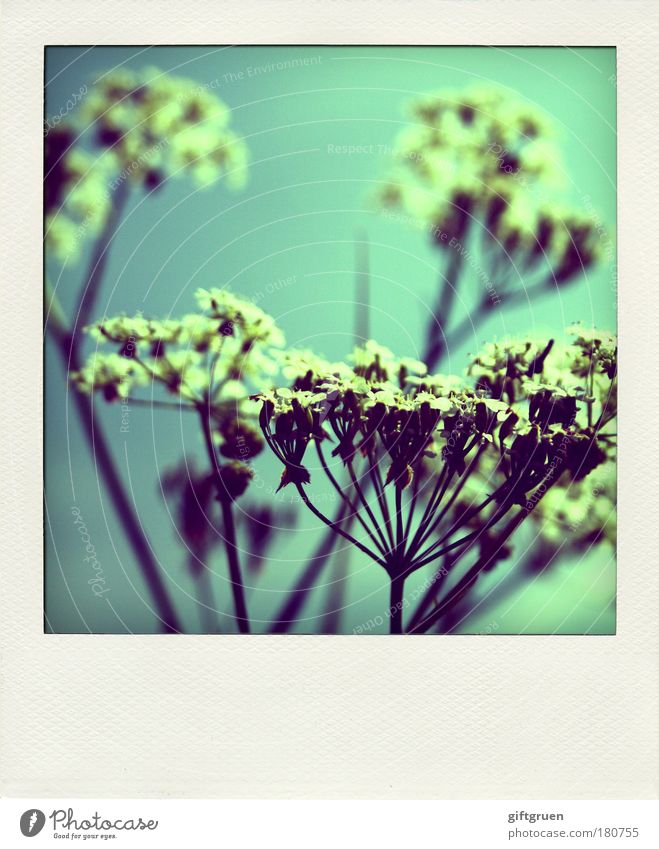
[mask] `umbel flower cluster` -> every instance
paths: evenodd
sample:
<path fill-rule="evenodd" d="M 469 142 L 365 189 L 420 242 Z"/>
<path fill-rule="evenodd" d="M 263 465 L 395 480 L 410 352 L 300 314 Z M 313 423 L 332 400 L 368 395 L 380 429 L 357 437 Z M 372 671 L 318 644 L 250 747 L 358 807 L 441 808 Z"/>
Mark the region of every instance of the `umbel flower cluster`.
<path fill-rule="evenodd" d="M 355 351 L 352 367 L 327 363 L 304 352 L 289 357 L 287 372 L 295 375 L 292 386 L 259 394 L 261 428 L 267 444 L 284 466 L 280 486 L 295 485 L 302 500 L 315 515 L 383 567 L 391 582 L 391 630 L 402 631 L 403 582 L 413 572 L 444 557 L 454 569 L 459 560 L 471 557 L 468 583 L 457 582 L 450 594 L 451 604 L 472 586 L 477 576 L 508 554 L 505 541 L 561 479 L 569 488 L 608 460 L 616 440 L 606 429 L 615 416 L 615 341 L 610 334 L 589 333 L 573 327 L 574 342 L 562 345 L 528 340 L 491 345 L 473 361 L 467 373 L 472 383 L 440 375 L 427 375 L 421 362 L 396 359 L 390 351 L 373 343 Z M 361 532 L 356 535 L 322 513 L 305 490 L 313 481 L 306 460 L 312 442 L 322 471 L 345 503 Z M 430 627 L 441 614 L 441 606 L 418 624 L 417 630 Z M 464 489 L 480 479 L 480 495 Z"/>
<path fill-rule="evenodd" d="M 46 200 L 46 231 L 49 248 L 60 258 L 77 256 L 84 236 L 98 234 L 116 205 L 118 193 L 133 187 L 152 192 L 167 180 L 189 175 L 201 187 L 210 186 L 223 176 L 230 185 L 240 186 L 245 180 L 247 157 L 245 144 L 229 129 L 230 113 L 225 104 L 211 92 L 191 80 L 170 75 L 154 67 L 138 72 L 123 68 L 104 75 L 88 92 L 69 121 L 61 123 L 46 136 L 45 192 Z"/>
<path fill-rule="evenodd" d="M 557 546 L 557 527 L 574 524 L 577 542 L 596 540 L 606 533 L 607 516 L 585 506 L 589 494 L 583 483 L 597 473 L 597 488 L 613 503 L 612 471 L 615 452 L 616 380 L 616 340 L 611 334 L 569 327 L 564 340 L 505 340 L 487 345 L 471 361 L 463 377 L 429 373 L 421 361 L 399 357 L 372 340 L 354 350 L 349 362 L 330 362 L 310 350 L 284 350 L 285 338 L 271 317 L 254 304 L 220 288 L 196 292 L 198 310 L 180 318 L 153 319 L 143 315 L 103 318 L 86 329 L 98 345 L 83 368 L 71 375 L 75 387 L 85 393 L 100 392 L 108 403 L 123 401 L 188 409 L 198 415 L 210 462 L 211 473 L 202 475 L 206 502 L 211 486 L 223 506 L 225 523 L 231 529 L 230 504 L 244 493 L 252 476 L 251 463 L 266 443 L 283 467 L 279 488 L 293 486 L 310 512 L 385 570 L 391 584 L 391 631 L 427 631 L 471 592 L 479 576 L 510 556 L 509 537 L 530 516 L 546 549 Z M 434 581 L 404 629 L 404 581 L 415 571 L 436 563 L 442 579 Z M 332 519 L 322 512 L 313 494 L 318 474 L 338 494 L 343 510 Z M 237 560 L 233 566 L 237 616 L 246 630 L 248 619 Z M 457 577 L 439 601 L 438 591 L 447 574 Z M 235 556 L 235 535 L 232 531 L 227 555 Z M 256 389 L 283 383 L 289 384 L 253 394 Z M 158 386 L 165 401 L 154 398 Z"/>
<path fill-rule="evenodd" d="M 492 86 L 476 86 L 465 91 L 448 90 L 420 98 L 411 104 L 415 124 L 400 135 L 397 145 L 398 167 L 389 177 L 378 197 L 385 207 L 400 208 L 426 227 L 439 247 L 449 249 L 466 242 L 470 224 L 474 223 L 480 239 L 488 244 L 488 254 L 482 258 L 492 272 L 496 271 L 500 252 L 528 275 L 529 271 L 551 268 L 553 283 L 562 284 L 594 262 L 598 241 L 597 223 L 590 213 L 563 205 L 557 195 L 564 182 L 563 164 L 555 141 L 552 123 L 537 107 L 512 97 L 508 91 Z"/>
<path fill-rule="evenodd" d="M 249 461 L 262 450 L 262 442 L 255 424 L 255 406 L 248 397 L 253 388 L 271 382 L 278 369 L 285 338 L 272 318 L 257 306 L 223 289 L 198 289 L 195 297 L 200 310 L 177 319 L 152 319 L 141 315 L 104 318 L 86 329 L 97 344 L 97 350 L 92 353 L 84 367 L 70 376 L 74 385 L 84 393 L 101 392 L 108 403 L 126 400 L 151 404 L 157 386 L 166 396 L 176 396 L 175 406 L 197 410 L 213 446 L 212 457 L 222 484 L 220 494 L 235 498 L 243 493 L 252 475 Z M 215 463 L 217 450 L 224 460 Z M 140 395 L 148 387 L 149 396 Z"/>

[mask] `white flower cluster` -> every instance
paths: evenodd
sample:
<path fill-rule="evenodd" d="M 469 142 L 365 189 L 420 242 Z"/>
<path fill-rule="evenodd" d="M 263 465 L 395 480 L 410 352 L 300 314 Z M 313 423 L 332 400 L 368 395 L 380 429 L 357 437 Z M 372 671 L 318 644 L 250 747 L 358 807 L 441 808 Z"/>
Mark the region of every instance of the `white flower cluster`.
<path fill-rule="evenodd" d="M 247 150 L 244 144 L 229 128 L 229 110 L 220 99 L 191 80 L 170 75 L 154 67 L 140 72 L 120 69 L 104 75 L 88 92 L 77 111 L 46 136 L 46 236 L 48 249 L 60 260 L 77 258 L 86 237 L 96 235 L 106 223 L 110 211 L 117 201 L 116 192 L 133 185 L 153 191 L 167 180 L 189 175 L 201 187 L 210 186 L 223 176 L 230 186 L 240 187 L 246 179 Z"/>
<path fill-rule="evenodd" d="M 142 386 L 153 381 L 163 384 L 169 392 L 180 395 L 186 402 L 217 404 L 246 401 L 251 387 L 260 387 L 269 381 L 279 368 L 284 337 L 272 318 L 259 308 L 224 289 L 199 290 L 195 296 L 201 312 L 188 314 L 179 319 L 150 319 L 141 315 L 104 318 L 87 329 L 98 344 L 115 344 L 120 350 L 110 353 L 95 352 L 83 369 L 71 375 L 73 381 L 84 393 L 102 389 L 108 400 L 126 397 L 134 386 Z"/>
<path fill-rule="evenodd" d="M 564 167 L 549 119 L 536 106 L 520 100 L 502 88 L 477 86 L 462 92 L 451 90 L 424 97 L 413 103 L 412 110 L 416 123 L 400 135 L 396 146 L 398 165 L 378 195 L 381 206 L 401 208 L 433 234 L 438 245 L 454 247 L 461 244 L 472 219 L 501 248 L 530 264 L 547 257 L 555 268 L 557 282 L 562 282 L 593 261 L 600 241 L 594 219 L 589 212 L 559 205 L 559 190 L 564 186 Z"/>

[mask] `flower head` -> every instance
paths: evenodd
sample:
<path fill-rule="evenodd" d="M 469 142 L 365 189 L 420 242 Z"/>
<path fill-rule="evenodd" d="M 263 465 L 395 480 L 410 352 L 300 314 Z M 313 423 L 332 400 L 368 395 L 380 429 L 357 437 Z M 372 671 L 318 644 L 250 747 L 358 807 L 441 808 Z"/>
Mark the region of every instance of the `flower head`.
<path fill-rule="evenodd" d="M 267 386 L 278 368 L 284 337 L 272 318 L 254 305 L 223 289 L 199 290 L 196 297 L 203 312 L 190 313 L 179 319 L 154 319 L 143 315 L 107 317 L 96 322 L 86 330 L 99 346 L 113 346 L 114 352 L 94 352 L 83 368 L 70 376 L 77 390 L 89 393 L 100 391 L 108 402 L 127 398 L 142 386 L 160 387 L 166 394 L 178 397 L 182 408 L 188 408 L 210 417 L 215 447 L 228 462 L 222 466 L 227 488 L 236 498 L 242 485 L 246 487 L 250 479 L 243 468 L 262 450 L 263 443 L 255 426 L 258 407 L 249 398 L 250 391 Z M 149 399 L 132 398 L 147 404 Z"/>
<path fill-rule="evenodd" d="M 212 183 L 224 173 L 237 183 L 244 177 L 245 153 L 244 146 L 229 129 L 229 110 L 221 100 L 192 80 L 168 74 L 156 68 L 147 68 L 140 72 L 123 68 L 103 75 L 83 100 L 77 117 L 84 129 L 92 129 L 96 146 L 110 150 L 118 160 L 120 170 L 128 169 L 127 178 L 150 189 L 183 170 L 189 171 L 194 179 L 203 186 Z"/>
<path fill-rule="evenodd" d="M 413 360 L 397 358 L 390 350 L 371 340 L 352 354 L 353 370 L 344 364 L 340 367 L 304 356 L 308 390 L 282 388 L 256 397 L 262 404 L 261 425 L 269 445 L 286 467 L 282 485 L 289 483 L 308 483 L 308 471 L 300 472 L 301 462 L 309 442 L 329 440 L 337 444 L 333 453 L 348 464 L 361 455 L 375 460 L 383 453 L 391 460 L 386 479 L 403 488 L 409 485 L 424 456 L 436 454 L 435 445 L 441 434 L 451 434 L 458 417 L 461 423 L 459 445 L 452 453 L 456 465 L 471 436 L 478 439 L 492 427 L 491 416 L 479 413 L 478 396 L 472 390 L 458 391 L 450 378 L 424 380 L 424 365 Z M 321 373 L 324 364 L 329 373 Z"/>
<path fill-rule="evenodd" d="M 411 106 L 415 124 L 400 135 L 396 148 L 398 165 L 379 194 L 378 201 L 385 208 L 402 208 L 431 233 L 436 244 L 445 250 L 459 248 L 467 241 L 469 226 L 473 221 L 483 239 L 494 243 L 515 266 L 527 269 L 544 264 L 550 269 L 552 285 L 564 283 L 595 262 L 599 240 L 596 218 L 587 211 L 558 205 L 558 193 L 564 184 L 564 168 L 550 119 L 534 105 L 516 97 L 504 88 L 476 86 L 461 91 L 447 90 L 417 99 Z"/>
<path fill-rule="evenodd" d="M 596 432 L 586 420 L 585 411 L 592 412 L 591 400 L 582 387 L 576 387 L 574 369 L 578 369 L 585 341 L 580 338 L 580 345 L 574 346 L 563 369 L 572 379 L 548 383 L 547 371 L 561 378 L 562 370 L 549 366 L 555 348 L 554 341 L 514 340 L 488 345 L 472 362 L 467 374 L 476 382 L 471 390 L 462 379 L 443 375 L 431 376 L 417 375 L 394 382 L 386 378 L 400 376 L 398 359 L 387 349 L 371 341 L 355 352 L 353 372 L 328 364 L 331 373 L 322 375 L 322 362 L 304 356 L 303 368 L 311 377 L 305 390 L 282 388 L 257 396 L 262 405 L 260 422 L 267 442 L 286 468 L 281 483 L 308 484 L 311 476 L 301 462 L 310 441 L 335 443 L 333 454 L 349 465 L 361 456 L 376 464 L 386 457 L 389 463 L 385 483 L 394 483 L 397 488 L 407 488 L 426 463 L 438 459 L 454 474 L 463 475 L 468 456 L 475 446 L 494 451 L 510 479 L 499 496 L 524 504 L 528 493 L 541 484 L 549 469 L 558 466 L 577 480 L 599 466 L 607 457 Z M 610 350 L 600 342 L 598 350 Z M 567 356 L 559 347 L 559 359 Z"/>
<path fill-rule="evenodd" d="M 229 128 L 229 111 L 220 99 L 193 81 L 149 68 L 139 72 L 123 68 L 103 75 L 88 91 L 75 114 L 48 133 L 45 142 L 45 193 L 47 245 L 59 259 L 77 259 L 87 237 L 100 233 L 117 201 L 116 193 L 132 186 L 149 192 L 158 189 L 165 181 L 189 174 L 200 187 L 210 186 L 223 176 L 230 185 L 241 186 L 245 178 L 247 157 L 245 145 Z"/>
<path fill-rule="evenodd" d="M 90 394 L 96 391 L 102 392 L 106 401 L 117 401 L 128 397 L 133 388 L 143 385 L 147 382 L 147 378 L 143 372 L 129 357 L 116 353 L 103 353 L 97 352 L 92 354 L 84 367 L 71 375 L 71 381 L 78 390 L 86 394 Z"/>

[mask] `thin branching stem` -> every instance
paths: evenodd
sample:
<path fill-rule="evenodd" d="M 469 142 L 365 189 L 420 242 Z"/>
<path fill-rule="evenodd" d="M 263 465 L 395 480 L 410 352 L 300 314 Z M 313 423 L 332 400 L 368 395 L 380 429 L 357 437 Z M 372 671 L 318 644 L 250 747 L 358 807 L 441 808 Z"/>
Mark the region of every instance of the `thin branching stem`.
<path fill-rule="evenodd" d="M 211 577 L 212 572 L 197 554 L 191 552 L 189 558 L 190 570 L 193 575 L 197 596 L 197 604 L 199 608 L 200 621 L 203 633 L 210 634 L 221 633 L 217 620 L 217 606 L 215 602 Z"/>
<path fill-rule="evenodd" d="M 348 576 L 348 559 L 349 549 L 345 548 L 337 551 L 332 568 L 332 574 L 327 589 L 327 595 L 320 623 L 319 632 L 325 634 L 333 634 L 340 633 L 341 619 L 345 604 L 346 587 Z"/>
<path fill-rule="evenodd" d="M 453 562 L 453 558 L 450 554 L 445 556 L 442 565 L 435 572 L 427 588 L 421 597 L 418 604 L 409 621 L 409 629 L 411 630 L 422 618 L 430 604 L 433 600 L 438 598 L 440 592 L 450 572 Z"/>
<path fill-rule="evenodd" d="M 250 634 L 250 623 L 246 604 L 244 586 L 239 561 L 233 510 L 233 501 L 228 498 L 220 500 L 222 510 L 224 529 L 224 540 L 228 563 L 236 616 L 239 631 L 243 634 Z"/>
<path fill-rule="evenodd" d="M 504 502 L 495 513 L 486 523 L 483 527 L 445 546 L 438 551 L 428 555 L 427 552 L 418 556 L 413 562 L 413 569 L 414 571 L 432 562 L 457 547 L 468 544 L 479 538 L 491 528 L 500 521 L 510 508 L 510 502 Z M 441 542 L 445 541 L 453 532 L 445 534 Z M 433 546 L 438 545 L 435 542 Z"/>
<path fill-rule="evenodd" d="M 488 566 L 507 540 L 529 513 L 521 507 L 519 511 L 508 524 L 497 541 L 494 549 L 485 553 L 467 572 L 448 593 L 431 614 L 409 628 L 408 633 L 423 633 L 427 631 L 455 604 L 469 591 L 483 570 Z"/>
<path fill-rule="evenodd" d="M 46 274 L 44 286 L 44 307 L 45 329 L 53 335 L 59 343 L 68 336 L 69 332 L 68 323 L 59 299 L 47 275 Z"/>
<path fill-rule="evenodd" d="M 465 511 L 441 537 L 430 545 L 424 552 L 418 552 L 417 557 L 423 559 L 434 552 L 438 548 L 458 530 L 466 525 L 487 506 L 495 498 L 499 490 L 489 495 L 478 505 L 470 510 Z"/>
<path fill-rule="evenodd" d="M 79 295 L 77 308 L 74 314 L 74 327 L 72 345 L 77 346 L 78 334 L 90 321 L 100 292 L 100 285 L 109 256 L 111 244 L 116 235 L 120 221 L 129 197 L 130 187 L 130 181 L 126 180 L 119 185 L 115 193 L 109 214 L 103 231 L 94 248 L 85 279 Z"/>
<path fill-rule="evenodd" d="M 408 514 L 405 526 L 404 535 L 406 541 L 409 539 L 413 518 L 419 493 L 420 473 L 422 466 L 420 462 L 416 470 L 415 469 L 412 485 L 412 496 L 408 503 Z"/>
<path fill-rule="evenodd" d="M 391 550 L 394 550 L 396 546 L 387 501 L 387 496 L 384 490 L 382 479 L 378 468 L 369 455 L 368 461 L 369 463 L 369 474 L 376 493 L 377 499 L 384 522 Z"/>
<path fill-rule="evenodd" d="M 390 626 L 390 634 L 403 634 L 403 608 L 405 575 L 402 574 L 391 578 L 390 587 L 390 606 L 389 610 Z"/>
<path fill-rule="evenodd" d="M 321 512 L 310 500 L 301 483 L 296 483 L 295 485 L 302 500 L 315 516 L 325 524 L 354 545 L 360 550 L 384 568 L 386 564 L 384 560 L 352 536 L 343 530 L 336 521 L 330 519 Z"/>
<path fill-rule="evenodd" d="M 403 532 L 402 492 L 402 488 L 395 483 L 395 498 L 396 520 L 396 551 L 403 553 L 405 542 Z"/>
<path fill-rule="evenodd" d="M 88 443 L 96 466 L 100 472 L 123 531 L 135 555 L 138 567 L 150 592 L 155 608 L 155 613 L 165 633 L 180 633 L 182 628 L 162 575 L 160 566 L 115 463 L 110 446 L 100 422 L 95 414 L 92 397 L 77 391 L 73 395 L 81 422 L 83 434 Z M 109 253 L 128 195 L 127 182 L 118 191 L 110 214 L 94 248 L 89 267 L 80 292 L 75 319 L 75 327 L 69 330 L 65 329 L 63 314 L 59 314 L 56 331 L 52 334 L 68 374 L 80 370 L 82 364 L 80 331 L 88 321 L 99 294 L 103 275 Z"/>
<path fill-rule="evenodd" d="M 446 352 L 458 348 L 475 334 L 476 330 L 494 309 L 497 303 L 486 296 L 470 311 L 468 315 L 451 330 L 446 336 L 446 344 L 436 364 L 437 366 Z M 499 287 L 497 292 L 502 301 L 508 306 L 525 301 L 533 301 L 535 297 L 549 294 L 551 290 L 551 277 L 545 277 L 539 283 L 516 290 L 509 291 Z M 482 340 L 476 339 L 478 345 Z"/>
<path fill-rule="evenodd" d="M 198 409 L 195 405 L 191 404 L 144 399 L 132 397 L 128 397 L 125 403 L 141 406 L 175 410 L 181 410 L 189 412 L 197 412 Z"/>
<path fill-rule="evenodd" d="M 214 478 L 222 511 L 224 530 L 223 540 L 226 552 L 235 610 L 235 614 L 239 631 L 244 634 L 250 633 L 250 623 L 246 604 L 244 586 L 240 567 L 232 505 L 233 501 L 222 480 L 220 466 L 213 442 L 209 410 L 200 404 L 199 411 L 203 434 L 207 452 Z"/>
<path fill-rule="evenodd" d="M 423 358 L 430 373 L 434 370 L 442 358 L 446 349 L 446 334 L 457 293 L 459 279 L 463 265 L 462 254 L 459 249 L 455 249 L 449 258 L 446 272 L 442 274 L 442 281 L 439 299 L 430 320 L 427 335 L 427 347 Z M 464 238 L 464 233 L 460 235 Z"/>
<path fill-rule="evenodd" d="M 82 424 L 82 430 L 89 444 L 96 468 L 100 473 L 99 477 L 104 483 L 116 513 L 120 518 L 123 531 L 135 555 L 138 567 L 150 592 L 155 608 L 155 613 L 165 633 L 182 633 L 182 627 L 165 584 L 158 561 L 136 512 L 135 505 L 129 496 L 115 464 L 109 444 L 95 414 L 92 398 L 80 392 L 74 392 L 74 399 Z"/>
<path fill-rule="evenodd" d="M 435 531 L 458 497 L 473 472 L 485 449 L 485 445 L 481 445 L 475 455 L 470 462 L 466 469 L 458 479 L 449 498 L 439 512 L 435 514 L 416 544 L 417 551 Z"/>
<path fill-rule="evenodd" d="M 388 549 L 387 541 L 381 527 L 374 514 L 369 504 L 363 489 L 360 484 L 352 465 L 352 461 L 348 460 L 346 463 L 351 480 L 360 500 L 364 507 L 379 537 L 382 547 L 381 549 L 382 553 L 386 552 Z"/>
<path fill-rule="evenodd" d="M 386 552 L 386 541 L 383 546 L 378 540 L 371 529 L 363 518 L 359 512 L 359 508 L 355 505 L 347 494 L 340 485 L 331 471 L 324 455 L 320 440 L 315 440 L 317 453 L 319 457 L 323 470 L 340 497 L 350 509 L 350 515 L 356 519 L 361 525 L 374 545 L 383 556 Z M 373 519 L 376 531 L 380 533 L 380 528 Z"/>
<path fill-rule="evenodd" d="M 441 503 L 443 497 L 450 482 L 452 476 L 447 463 L 445 463 L 435 482 L 433 490 L 425 508 L 418 526 L 413 538 L 409 544 L 408 551 L 416 551 L 418 547 L 420 538 L 424 532 L 432 518 L 433 513 Z"/>

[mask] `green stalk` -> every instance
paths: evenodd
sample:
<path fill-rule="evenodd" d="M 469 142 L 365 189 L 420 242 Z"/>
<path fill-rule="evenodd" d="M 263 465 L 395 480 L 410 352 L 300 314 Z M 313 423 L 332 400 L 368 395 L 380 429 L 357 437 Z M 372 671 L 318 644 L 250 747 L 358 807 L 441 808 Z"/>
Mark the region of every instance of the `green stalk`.
<path fill-rule="evenodd" d="M 389 610 L 390 620 L 390 634 L 403 634 L 403 606 L 405 574 L 403 570 L 401 573 L 391 577 L 390 590 L 390 606 Z"/>

